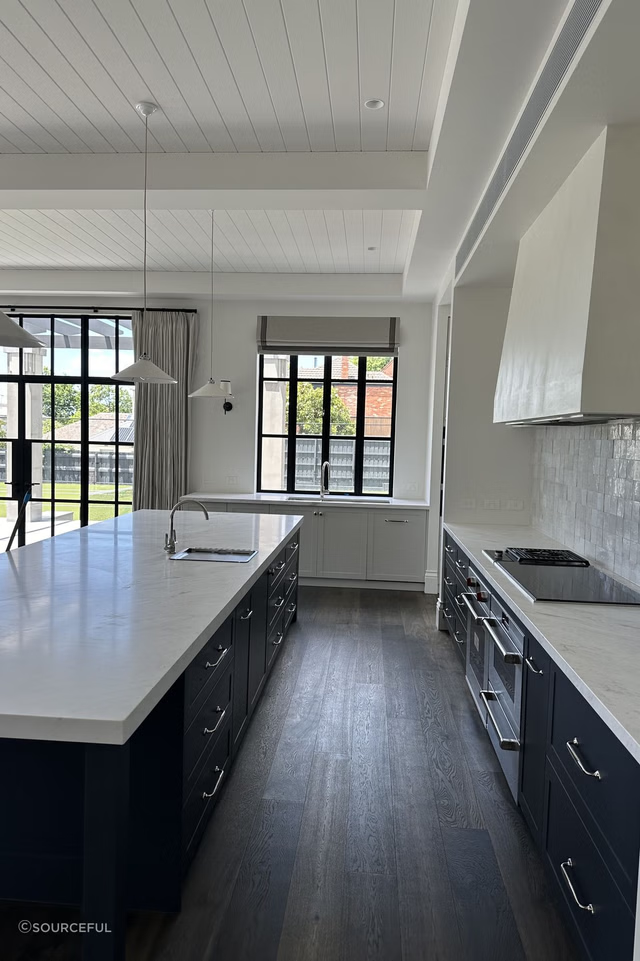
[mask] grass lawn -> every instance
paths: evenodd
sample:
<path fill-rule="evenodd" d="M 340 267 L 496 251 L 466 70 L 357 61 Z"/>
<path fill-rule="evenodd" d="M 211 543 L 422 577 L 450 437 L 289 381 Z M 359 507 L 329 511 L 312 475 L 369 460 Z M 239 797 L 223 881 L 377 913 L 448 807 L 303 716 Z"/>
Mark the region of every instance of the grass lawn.
<path fill-rule="evenodd" d="M 115 489 L 113 485 L 91 485 L 89 489 L 89 521 L 96 521 L 106 520 L 114 516 L 114 506 L 110 504 L 102 504 L 101 501 L 110 501 L 115 499 Z M 66 502 L 80 499 L 80 485 L 57 483 L 55 492 L 56 500 L 54 509 L 58 511 L 73 512 L 73 520 L 79 520 L 80 504 Z M 34 489 L 35 496 L 49 502 L 51 496 L 51 483 L 46 483 Z M 132 499 L 132 486 L 121 486 L 119 492 L 121 498 Z M 6 502 L 0 500 L 0 518 L 6 517 Z M 0 498 L 8 496 L 6 484 L 0 482 Z M 130 505 L 120 505 L 119 510 L 120 515 L 131 511 Z"/>

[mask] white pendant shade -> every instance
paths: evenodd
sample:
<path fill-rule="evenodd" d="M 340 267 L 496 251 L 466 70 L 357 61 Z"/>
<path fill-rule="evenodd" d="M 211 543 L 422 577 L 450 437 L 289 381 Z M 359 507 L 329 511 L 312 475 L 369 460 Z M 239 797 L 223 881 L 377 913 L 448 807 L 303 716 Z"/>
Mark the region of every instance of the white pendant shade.
<path fill-rule="evenodd" d="M 111 380 L 139 383 L 170 384 L 176 384 L 177 380 L 165 372 L 151 361 L 147 354 L 142 354 L 135 363 L 111 376 Z"/>
<path fill-rule="evenodd" d="M 198 397 L 215 398 L 221 397 L 231 399 L 233 398 L 230 381 L 224 379 L 217 385 L 212 377 L 203 386 L 190 393 L 189 397 L 194 398 Z"/>
<path fill-rule="evenodd" d="M 43 348 L 45 345 L 9 317 L 4 312 L 0 311 L 0 347 L 25 348 Z"/>

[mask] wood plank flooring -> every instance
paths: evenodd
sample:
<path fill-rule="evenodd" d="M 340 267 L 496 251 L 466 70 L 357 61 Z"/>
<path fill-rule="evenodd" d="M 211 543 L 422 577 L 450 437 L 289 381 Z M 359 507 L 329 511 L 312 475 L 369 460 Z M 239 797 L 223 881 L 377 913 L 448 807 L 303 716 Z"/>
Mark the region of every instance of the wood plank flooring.
<path fill-rule="evenodd" d="M 175 917 L 136 915 L 130 921 L 126 961 L 484 961 L 578 961 L 552 903 L 538 854 L 510 795 L 465 684 L 460 663 L 447 634 L 436 631 L 434 600 L 418 593 L 301 588 L 298 620 L 280 654 L 185 885 L 182 913 Z M 74 947 L 14 935 L 18 908 L 0 912 L 3 960 L 60 961 L 75 957 Z"/>

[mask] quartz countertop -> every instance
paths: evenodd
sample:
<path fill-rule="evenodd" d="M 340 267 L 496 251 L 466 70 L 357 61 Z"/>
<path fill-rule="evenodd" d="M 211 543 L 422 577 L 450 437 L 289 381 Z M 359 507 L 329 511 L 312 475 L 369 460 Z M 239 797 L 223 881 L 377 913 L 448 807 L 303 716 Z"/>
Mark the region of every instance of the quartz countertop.
<path fill-rule="evenodd" d="M 0 555 L 0 737 L 122 744 L 130 737 L 273 559 L 283 542 L 302 524 L 301 516 L 213 512 L 208 522 L 201 513 L 182 511 L 175 518 L 179 549 L 188 546 L 220 546 L 258 549 L 257 555 L 247 563 L 180 562 L 171 559 L 163 550 L 164 533 L 168 530 L 168 511 L 138 511 Z"/>
<path fill-rule="evenodd" d="M 273 493 L 223 493 L 207 491 L 196 491 L 183 496 L 182 500 L 191 498 L 205 502 L 224 503 L 251 503 L 284 506 L 295 508 L 297 503 L 302 507 L 322 503 L 327 507 L 340 507 L 389 510 L 390 509 L 428 509 L 428 503 L 424 500 L 414 500 L 394 498 L 358 497 L 335 495 L 327 495 L 322 501 L 319 494 L 309 494 L 293 495 Z"/>
<path fill-rule="evenodd" d="M 635 758 L 640 762 L 640 697 L 638 693 L 640 678 L 640 607 L 564 602 L 533 602 L 497 567 L 482 554 L 483 549 L 503 549 L 509 546 L 562 548 L 566 546 L 530 527 L 513 526 L 463 525 L 445 523 L 445 527 L 469 557 L 474 568 L 487 582 L 510 602 L 510 606 L 523 624 L 548 652 L 556 663 Z M 616 576 L 617 580 L 637 590 L 637 586 Z"/>

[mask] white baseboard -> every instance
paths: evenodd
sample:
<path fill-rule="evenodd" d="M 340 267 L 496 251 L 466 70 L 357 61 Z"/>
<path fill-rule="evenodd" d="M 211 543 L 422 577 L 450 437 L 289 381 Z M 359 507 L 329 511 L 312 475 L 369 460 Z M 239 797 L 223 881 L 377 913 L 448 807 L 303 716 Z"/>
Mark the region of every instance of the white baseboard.
<path fill-rule="evenodd" d="M 299 577 L 299 584 L 303 586 L 330 587 L 368 589 L 377 590 L 424 591 L 424 586 L 422 583 L 410 582 L 400 582 L 364 580 L 359 580 L 343 578 Z"/>
<path fill-rule="evenodd" d="M 425 571 L 425 581 L 424 592 L 427 594 L 432 594 L 437 595 L 439 592 L 439 575 L 437 570 L 435 571 Z"/>

